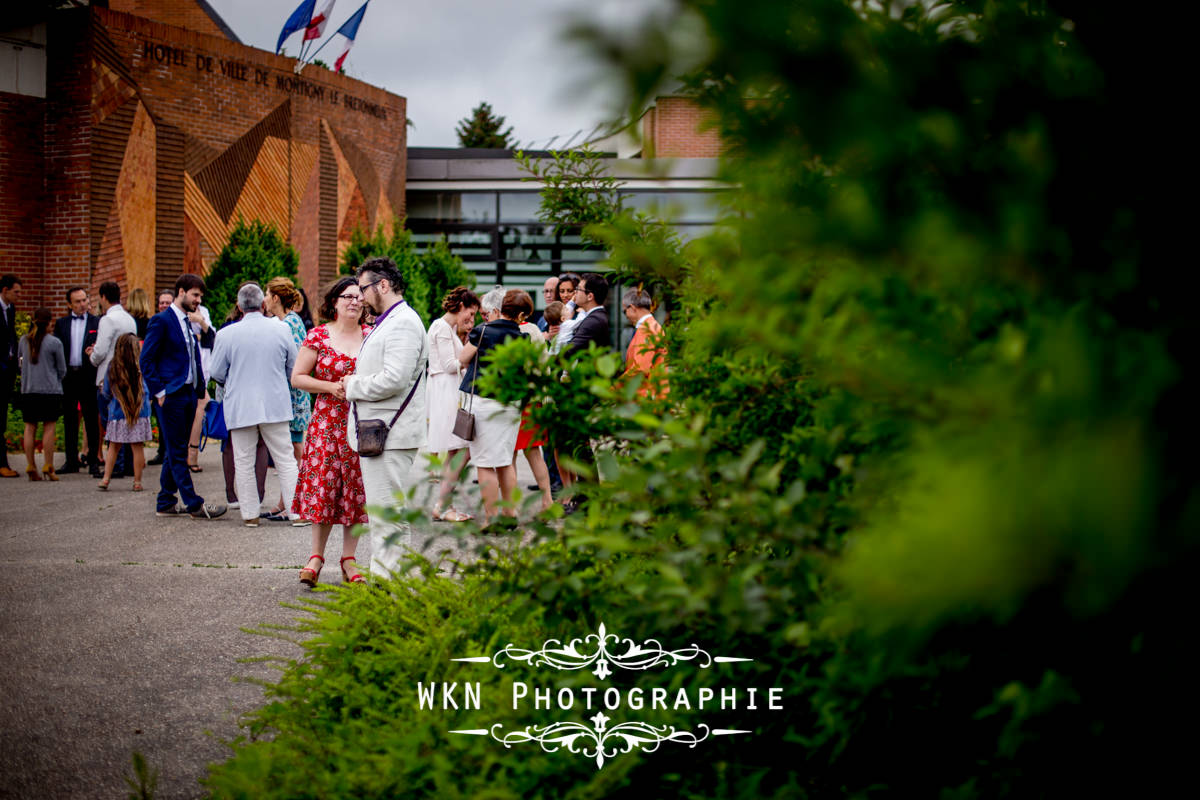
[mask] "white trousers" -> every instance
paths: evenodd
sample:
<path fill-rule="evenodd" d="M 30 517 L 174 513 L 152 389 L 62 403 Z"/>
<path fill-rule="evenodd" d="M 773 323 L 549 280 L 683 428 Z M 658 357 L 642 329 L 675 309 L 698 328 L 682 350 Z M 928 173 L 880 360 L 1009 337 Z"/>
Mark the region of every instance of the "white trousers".
<path fill-rule="evenodd" d="M 298 470 L 290 437 L 288 421 L 281 421 L 231 429 L 230 433 L 235 467 L 235 482 L 242 519 L 249 520 L 258 517 L 263 498 L 258 495 L 255 473 L 255 463 L 258 438 L 261 435 L 274 462 L 280 484 L 285 505 L 284 510 L 290 517 L 298 476 Z"/>
<path fill-rule="evenodd" d="M 408 523 L 395 523 L 382 518 L 381 513 L 385 508 L 403 508 L 404 497 L 396 497 L 396 492 L 404 492 L 418 450 L 414 449 L 386 449 L 380 456 L 359 458 L 364 485 L 372 551 L 371 570 L 382 575 L 399 567 L 401 558 L 411 546 L 412 535 Z"/>

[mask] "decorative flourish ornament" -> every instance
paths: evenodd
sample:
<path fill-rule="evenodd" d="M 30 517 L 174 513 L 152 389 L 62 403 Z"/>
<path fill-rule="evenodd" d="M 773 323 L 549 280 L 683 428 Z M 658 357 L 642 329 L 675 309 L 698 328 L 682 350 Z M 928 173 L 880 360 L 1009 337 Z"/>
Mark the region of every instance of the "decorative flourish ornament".
<path fill-rule="evenodd" d="M 531 741 L 539 744 L 545 752 L 555 752 L 564 748 L 569 751 L 595 760 L 598 770 L 604 766 L 605 761 L 637 749 L 644 752 L 655 752 L 662 742 L 682 743 L 692 748 L 711 735 L 739 733 L 744 731 L 710 730 L 708 725 L 701 723 L 699 732 L 676 730 L 672 725 L 655 726 L 642 722 L 625 722 L 606 729 L 608 717 L 600 712 L 588 719 L 594 724 L 590 727 L 578 722 L 559 722 L 544 726 L 528 726 L 522 730 L 502 732 L 500 722 L 491 727 L 490 736 L 507 747 Z"/>
<path fill-rule="evenodd" d="M 560 670 L 580 670 L 594 665 L 593 673 L 602 681 L 612 674 L 612 667 L 629 670 L 645 670 L 662 665 L 674 666 L 683 661 L 696 661 L 696 667 L 707 668 L 713 663 L 750 661 L 754 659 L 713 656 L 695 644 L 675 650 L 665 650 L 657 639 L 648 639 L 640 644 L 629 638 L 622 639 L 615 634 L 608 634 L 605 624 L 601 622 L 597 633 L 574 639 L 565 645 L 558 639 L 547 639 L 539 650 L 518 648 L 510 643 L 490 657 L 484 656 L 452 659 L 465 662 L 491 662 L 496 668 L 504 668 L 504 658 L 526 663 L 533 667 L 547 666 Z M 625 645 L 624 653 L 612 652 Z"/>

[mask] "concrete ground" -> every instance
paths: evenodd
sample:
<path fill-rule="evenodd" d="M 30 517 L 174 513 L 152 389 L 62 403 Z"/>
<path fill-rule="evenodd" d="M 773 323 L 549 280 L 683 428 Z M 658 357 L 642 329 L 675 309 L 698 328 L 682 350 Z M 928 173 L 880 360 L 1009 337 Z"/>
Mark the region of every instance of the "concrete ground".
<path fill-rule="evenodd" d="M 242 632 L 262 623 L 286 624 L 302 613 L 286 607 L 310 593 L 297 577 L 310 551 L 310 528 L 265 522 L 257 529 L 244 528 L 236 510 L 213 522 L 154 517 L 159 467 L 147 467 L 144 493 L 131 493 L 132 478 L 113 480 L 111 490 L 102 494 L 87 474 L 61 476 L 59 483 L 27 481 L 23 454 L 9 454 L 20 479 L 0 479 L 0 642 L 0 798 L 124 798 L 133 751 L 140 751 L 159 772 L 158 798 L 202 797 L 207 764 L 227 757 L 226 741 L 238 736 L 238 716 L 262 703 L 262 689 L 244 678 L 272 680 L 276 672 L 267 662 L 242 663 L 242 659 L 269 656 L 296 659 L 301 650 L 286 641 Z M 442 524 L 415 531 L 414 546 L 466 558 L 472 537 L 455 536 L 452 525 Z M 199 458 L 204 471 L 195 475 L 197 489 L 208 501 L 225 501 L 219 452 L 210 447 Z M 321 582 L 339 582 L 340 528 L 333 529 Z M 411 477 L 426 499 L 435 485 L 424 472 L 422 454 Z M 467 480 L 458 508 L 476 511 L 479 491 Z M 523 458 L 519 461 L 519 487 L 534 482 Z M 364 536 L 358 547 L 359 564 L 369 563 L 369 541 Z M 278 485 L 271 470 L 266 496 L 278 498 Z"/>

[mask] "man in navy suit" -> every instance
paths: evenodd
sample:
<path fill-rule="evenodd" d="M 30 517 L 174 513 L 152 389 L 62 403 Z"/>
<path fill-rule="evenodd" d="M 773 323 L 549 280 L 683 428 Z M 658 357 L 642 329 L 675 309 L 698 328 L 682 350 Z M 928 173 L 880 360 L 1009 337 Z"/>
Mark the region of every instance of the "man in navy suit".
<path fill-rule="evenodd" d="M 187 513 L 195 519 L 213 519 L 225 513 L 226 506 L 206 503 L 195 491 L 187 461 L 187 448 L 199 398 L 205 394 L 205 379 L 201 365 L 199 342 L 193 334 L 187 314 L 196 310 L 206 289 L 203 280 L 195 274 L 185 273 L 176 280 L 174 302 L 149 320 L 140 358 L 141 369 L 149 392 L 159 406 L 162 438 L 165 452 L 156 507 L 157 517 L 169 517 Z"/>
<path fill-rule="evenodd" d="M 88 290 L 78 286 L 67 289 L 66 296 L 71 313 L 56 321 L 52 334 L 62 342 L 67 361 L 67 373 L 63 381 L 64 437 L 65 465 L 58 470 L 59 474 L 76 473 L 84 466 L 95 470 L 99 465 L 99 435 L 97 397 L 95 387 L 96 369 L 91 363 L 89 355 L 96 341 L 100 319 L 88 311 Z M 86 458 L 86 465 L 81 465 L 78 452 L 79 422 L 76 406 L 82 413 L 88 448 Z"/>
<path fill-rule="evenodd" d="M 606 309 L 604 305 L 609 292 L 609 285 L 604 277 L 596 273 L 587 273 L 582 278 L 575 290 L 575 303 L 584 316 L 575 328 L 571 341 L 564 352 L 569 355 L 588 350 L 589 342 L 594 342 L 599 346 L 606 349 L 611 348 L 611 329 Z"/>
<path fill-rule="evenodd" d="M 4 431 L 7 425 L 8 408 L 18 370 L 17 347 L 18 338 L 15 331 L 15 302 L 19 298 L 22 286 L 19 278 L 11 273 L 0 277 L 0 434 Z M 0 477 L 14 478 L 19 474 L 9 467 L 6 447 L 0 445 Z"/>

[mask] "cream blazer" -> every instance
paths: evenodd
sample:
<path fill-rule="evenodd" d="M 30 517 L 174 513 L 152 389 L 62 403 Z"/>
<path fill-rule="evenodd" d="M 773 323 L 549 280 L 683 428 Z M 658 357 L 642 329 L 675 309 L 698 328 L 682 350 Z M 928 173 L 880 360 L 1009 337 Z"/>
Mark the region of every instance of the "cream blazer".
<path fill-rule="evenodd" d="M 357 358 L 355 372 L 344 379 L 349 402 L 348 439 L 350 447 L 357 451 L 357 433 L 354 421 L 354 408 L 357 404 L 359 420 L 379 419 L 388 424 L 403 403 L 414 383 L 424 379 L 428 354 L 425 329 L 418 314 L 406 302 L 391 310 L 363 342 Z M 405 411 L 391 428 L 385 445 L 386 449 L 410 449 L 422 447 L 426 441 L 426 393 L 423 387 L 418 387 Z"/>

